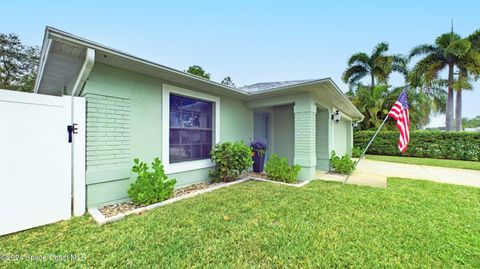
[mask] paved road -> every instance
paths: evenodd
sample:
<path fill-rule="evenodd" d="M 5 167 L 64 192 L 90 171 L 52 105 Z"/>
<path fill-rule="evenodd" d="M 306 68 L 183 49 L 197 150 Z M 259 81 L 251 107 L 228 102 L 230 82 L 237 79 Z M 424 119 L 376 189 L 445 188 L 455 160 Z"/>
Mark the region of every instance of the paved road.
<path fill-rule="evenodd" d="M 420 165 L 404 164 L 398 163 L 377 161 L 365 159 L 361 161 L 356 170 L 349 179 L 349 183 L 353 184 L 374 186 L 377 187 L 386 187 L 386 177 L 397 177 L 428 180 L 436 182 L 453 184 L 477 187 L 480 187 L 480 170 L 476 170 L 449 168 Z M 343 180 L 346 177 L 335 175 L 319 173 L 317 173 L 317 177 L 321 179 L 339 181 Z"/>

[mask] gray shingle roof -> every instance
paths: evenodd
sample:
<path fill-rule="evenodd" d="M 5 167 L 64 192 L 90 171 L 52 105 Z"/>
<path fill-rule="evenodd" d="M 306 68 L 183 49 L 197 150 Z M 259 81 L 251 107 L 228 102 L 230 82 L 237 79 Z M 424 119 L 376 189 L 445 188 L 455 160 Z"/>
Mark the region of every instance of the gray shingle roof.
<path fill-rule="evenodd" d="M 298 80 L 286 81 L 268 82 L 264 82 L 248 85 L 238 88 L 239 90 L 252 93 L 255 92 L 267 90 L 282 87 L 290 86 L 298 84 L 301 84 L 317 80 L 315 79 L 309 79 L 305 80 Z"/>

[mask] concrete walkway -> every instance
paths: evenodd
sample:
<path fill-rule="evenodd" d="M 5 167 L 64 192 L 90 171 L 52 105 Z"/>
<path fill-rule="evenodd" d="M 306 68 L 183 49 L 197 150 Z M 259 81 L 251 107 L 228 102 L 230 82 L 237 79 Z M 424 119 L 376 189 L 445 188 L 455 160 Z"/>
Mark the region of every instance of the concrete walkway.
<path fill-rule="evenodd" d="M 449 168 L 421 165 L 404 164 L 398 163 L 378 161 L 363 159 L 359 164 L 355 172 L 350 177 L 348 181 L 349 184 L 365 185 L 383 188 L 386 188 L 387 184 L 386 177 L 396 177 L 428 180 L 436 182 L 454 184 L 467 186 L 480 187 L 480 170 L 476 170 Z M 321 171 L 317 171 L 317 178 L 322 180 L 341 181 L 345 180 L 345 176 L 330 174 Z"/>

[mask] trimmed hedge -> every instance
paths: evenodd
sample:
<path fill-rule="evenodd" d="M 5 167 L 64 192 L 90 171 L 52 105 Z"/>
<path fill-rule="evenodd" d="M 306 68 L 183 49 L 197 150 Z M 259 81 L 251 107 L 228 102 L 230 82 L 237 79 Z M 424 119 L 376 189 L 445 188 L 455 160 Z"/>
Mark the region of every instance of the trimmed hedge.
<path fill-rule="evenodd" d="M 406 156 L 429 158 L 480 161 L 480 133 L 474 132 L 451 132 L 429 131 L 412 131 L 410 134 L 410 142 L 407 151 L 403 154 L 398 150 L 397 143 L 399 136 L 399 131 L 381 131 L 371 145 L 367 153 L 375 155 Z M 356 131 L 354 134 L 354 146 L 364 149 L 374 133 L 374 131 Z"/>

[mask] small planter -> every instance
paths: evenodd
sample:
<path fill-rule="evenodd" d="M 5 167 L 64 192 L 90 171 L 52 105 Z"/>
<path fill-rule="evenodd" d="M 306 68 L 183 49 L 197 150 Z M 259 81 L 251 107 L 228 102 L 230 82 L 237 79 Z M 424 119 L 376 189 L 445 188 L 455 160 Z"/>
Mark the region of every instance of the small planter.
<path fill-rule="evenodd" d="M 253 165 L 253 170 L 255 173 L 259 173 L 263 172 L 264 167 L 265 155 L 264 153 L 262 154 L 257 151 L 253 151 L 253 157 L 252 155 Z"/>
<path fill-rule="evenodd" d="M 255 173 L 259 173 L 263 172 L 265 159 L 266 149 L 266 147 L 265 143 L 258 141 L 254 141 L 256 142 L 251 142 L 250 147 L 251 145 L 252 150 L 253 170 Z"/>

